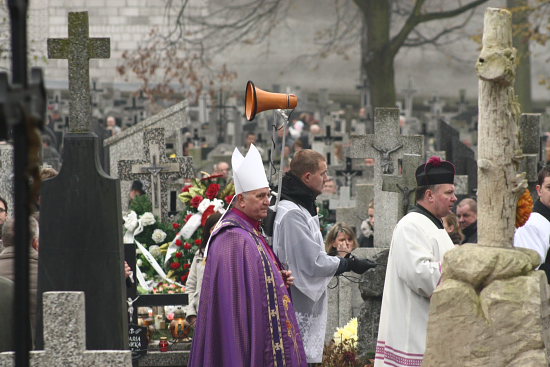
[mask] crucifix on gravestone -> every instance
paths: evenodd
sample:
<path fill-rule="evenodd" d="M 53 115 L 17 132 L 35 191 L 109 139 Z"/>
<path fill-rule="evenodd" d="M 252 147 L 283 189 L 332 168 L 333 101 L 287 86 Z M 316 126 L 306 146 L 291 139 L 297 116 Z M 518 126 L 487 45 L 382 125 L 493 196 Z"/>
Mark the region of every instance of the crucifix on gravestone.
<path fill-rule="evenodd" d="M 407 212 L 411 203 L 411 194 L 416 190 L 416 178 L 415 174 L 416 170 L 422 163 L 422 156 L 417 154 L 404 154 L 402 161 L 402 175 L 383 175 L 383 179 L 382 190 L 385 191 L 395 192 L 399 193 L 398 202 L 403 203 L 399 207 L 398 219 L 404 216 Z"/>
<path fill-rule="evenodd" d="M 398 159 L 402 158 L 404 154 L 423 154 L 424 150 L 423 146 L 424 140 L 422 136 L 401 136 L 399 132 L 399 110 L 395 108 L 376 108 L 375 112 L 374 129 L 375 133 L 362 136 L 352 136 L 349 157 L 354 158 L 375 158 L 374 175 L 374 186 L 375 208 L 384 208 L 384 210 L 375 210 L 375 222 L 378 223 L 377 234 L 375 238 L 375 247 L 389 247 L 394 226 L 398 222 L 399 204 L 396 193 L 382 191 L 382 174 L 393 174 L 393 167 L 398 166 Z"/>
<path fill-rule="evenodd" d="M 352 178 L 358 176 L 362 176 L 362 170 L 353 169 L 352 164 L 353 163 L 352 158 L 348 157 L 346 157 L 346 165 L 344 170 L 336 170 L 336 175 L 339 176 L 344 177 L 344 186 L 347 186 L 351 187 L 352 183 Z"/>
<path fill-rule="evenodd" d="M 89 64 L 90 57 L 109 57 L 109 39 L 88 39 L 88 13 L 69 13 L 68 25 L 69 39 L 48 39 L 48 54 L 54 58 L 68 58 L 70 95 L 70 133 L 65 136 L 63 154 L 63 168 L 56 177 L 44 182 L 41 190 L 40 251 L 38 277 L 38 294 L 48 291 L 83 291 L 86 295 L 86 321 L 88 326 L 86 336 L 88 349 L 128 349 L 128 342 L 123 265 L 121 202 L 119 181 L 107 175 L 99 165 L 98 152 L 98 138 L 90 130 L 91 120 Z M 42 330 L 42 298 L 38 297 L 36 345 L 39 350 L 45 345 Z"/>
<path fill-rule="evenodd" d="M 68 30 L 69 38 L 61 39 L 50 38 L 47 40 L 48 44 L 48 58 L 53 59 L 68 59 L 69 71 L 69 86 L 70 98 L 69 107 L 70 111 L 69 128 L 69 132 L 89 132 L 91 112 L 90 98 L 89 60 L 95 58 L 110 58 L 110 42 L 109 38 L 89 38 L 89 29 L 88 16 L 87 12 L 69 12 L 69 28 Z"/>
<path fill-rule="evenodd" d="M 141 160 L 123 160 L 118 162 L 118 173 L 121 180 L 129 181 L 134 180 L 149 181 L 150 185 L 150 195 L 152 203 L 153 214 L 163 221 L 168 219 L 168 192 L 170 188 L 170 180 L 193 177 L 192 158 L 188 157 L 167 158 L 165 154 L 165 141 L 163 128 L 145 129 L 143 138 L 145 153 L 145 159 Z"/>

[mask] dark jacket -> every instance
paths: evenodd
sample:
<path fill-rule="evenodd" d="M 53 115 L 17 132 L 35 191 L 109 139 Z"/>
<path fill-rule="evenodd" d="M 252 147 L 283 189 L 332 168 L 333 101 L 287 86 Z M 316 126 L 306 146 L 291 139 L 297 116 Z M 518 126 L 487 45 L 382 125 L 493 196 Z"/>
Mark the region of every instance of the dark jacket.
<path fill-rule="evenodd" d="M 464 229 L 463 233 L 465 237 L 464 241 L 461 243 L 477 243 L 477 221 Z"/>

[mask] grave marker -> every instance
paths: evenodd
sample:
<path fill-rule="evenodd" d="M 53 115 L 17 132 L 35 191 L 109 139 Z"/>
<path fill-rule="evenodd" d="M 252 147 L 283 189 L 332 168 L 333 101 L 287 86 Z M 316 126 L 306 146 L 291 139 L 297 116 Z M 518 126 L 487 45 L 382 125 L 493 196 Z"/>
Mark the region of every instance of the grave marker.
<path fill-rule="evenodd" d="M 415 174 L 416 170 L 422 163 L 422 156 L 417 154 L 404 154 L 402 161 L 402 175 L 383 175 L 382 191 L 398 192 L 398 202 L 403 204 L 398 206 L 398 219 L 401 219 L 407 212 L 414 199 L 413 193 L 415 192 L 416 186 L 416 178 Z"/>
<path fill-rule="evenodd" d="M 118 162 L 118 173 L 121 180 L 130 181 L 137 180 L 149 182 L 151 202 L 153 214 L 159 217 L 161 221 L 167 220 L 169 209 L 168 196 L 170 180 L 193 177 L 192 158 L 188 157 L 167 158 L 165 154 L 164 129 L 160 128 L 154 129 L 146 129 L 143 134 L 143 144 L 145 151 L 145 159 L 137 160 L 122 160 Z"/>
<path fill-rule="evenodd" d="M 63 168 L 57 176 L 43 183 L 41 193 L 40 250 L 38 280 L 38 294 L 49 291 L 82 291 L 86 293 L 87 349 L 128 349 L 124 275 L 123 270 L 122 225 L 119 181 L 105 174 L 98 163 L 98 137 L 90 131 L 90 105 L 88 61 L 90 57 L 108 56 L 108 39 L 88 39 L 88 12 L 69 13 L 69 39 L 49 40 L 49 54 L 56 58 L 69 57 L 70 113 L 70 132 L 65 138 L 63 154 Z M 37 327 L 36 346 L 41 349 L 44 345 L 42 330 L 42 298 L 38 297 Z"/>
<path fill-rule="evenodd" d="M 55 367 L 72 366 L 77 367 L 100 366 L 132 366 L 131 350 L 86 350 L 85 296 L 83 292 L 47 292 L 43 294 L 44 300 L 44 350 L 30 351 L 30 367 Z M 15 360 L 13 352 L 0 353 L 0 367 L 15 367 Z"/>
<path fill-rule="evenodd" d="M 375 210 L 375 221 L 379 225 L 375 239 L 375 247 L 389 247 L 393 230 L 398 220 L 399 206 L 397 193 L 382 191 L 382 174 L 393 174 L 394 168 L 398 166 L 398 159 L 402 158 L 404 154 L 423 154 L 423 136 L 405 136 L 399 135 L 399 111 L 395 108 L 377 108 L 375 114 L 375 133 L 362 136 L 353 136 L 349 156 L 353 158 L 375 158 L 374 179 L 375 208 L 386 208 L 382 210 Z"/>

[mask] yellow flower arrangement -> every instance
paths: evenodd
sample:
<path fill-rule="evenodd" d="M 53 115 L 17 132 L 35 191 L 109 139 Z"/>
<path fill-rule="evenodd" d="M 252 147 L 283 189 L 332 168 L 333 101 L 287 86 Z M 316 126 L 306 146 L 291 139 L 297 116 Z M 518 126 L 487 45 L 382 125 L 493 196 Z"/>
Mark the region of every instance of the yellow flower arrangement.
<path fill-rule="evenodd" d="M 338 345 L 346 341 L 350 342 L 351 346 L 355 348 L 357 344 L 358 336 L 357 332 L 358 328 L 358 322 L 357 318 L 353 318 L 342 328 L 338 327 L 336 331 L 333 336 L 334 341 Z"/>
<path fill-rule="evenodd" d="M 517 203 L 516 216 L 515 227 L 517 228 L 521 227 L 525 224 L 529 217 L 533 209 L 534 202 L 529 190 L 525 189 L 524 193 L 520 198 Z"/>

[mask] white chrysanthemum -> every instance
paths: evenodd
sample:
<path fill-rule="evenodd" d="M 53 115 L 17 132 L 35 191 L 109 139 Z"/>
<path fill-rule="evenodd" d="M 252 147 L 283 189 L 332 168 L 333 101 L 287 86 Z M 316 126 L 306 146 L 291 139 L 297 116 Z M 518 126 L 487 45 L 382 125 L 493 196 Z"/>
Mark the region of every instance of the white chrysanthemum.
<path fill-rule="evenodd" d="M 205 210 L 211 205 L 211 201 L 209 199 L 205 198 L 204 198 L 199 205 L 197 209 L 199 213 L 204 213 Z"/>
<path fill-rule="evenodd" d="M 140 267 L 143 265 L 143 261 L 140 259 L 139 259 L 136 261 L 136 265 Z"/>
<path fill-rule="evenodd" d="M 154 243 L 162 243 L 166 237 L 167 236 L 165 232 L 159 229 L 155 229 L 152 235 L 152 239 L 156 242 Z"/>
<path fill-rule="evenodd" d="M 135 211 L 132 211 L 126 215 L 123 216 L 124 223 L 124 227 L 129 231 L 134 231 L 135 229 L 138 225 L 138 220 L 137 215 Z"/>
<path fill-rule="evenodd" d="M 155 223 L 155 219 L 154 215 L 150 212 L 145 212 L 144 214 L 140 216 L 141 222 L 143 226 L 146 226 L 151 225 Z"/>
<path fill-rule="evenodd" d="M 136 248 L 136 253 L 137 255 L 142 254 L 142 251 L 138 248 Z"/>

